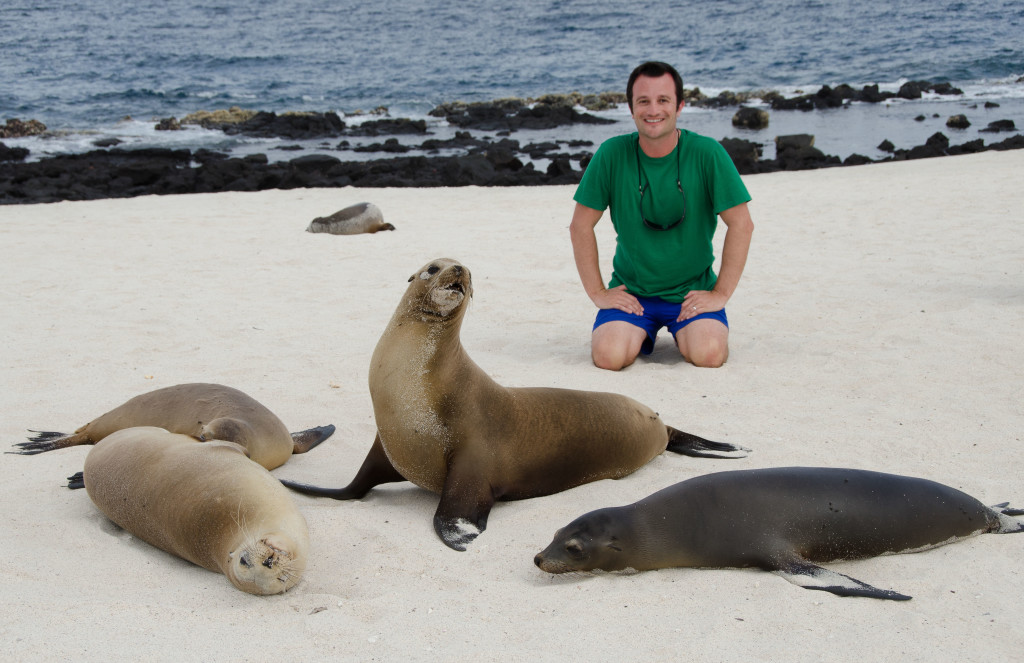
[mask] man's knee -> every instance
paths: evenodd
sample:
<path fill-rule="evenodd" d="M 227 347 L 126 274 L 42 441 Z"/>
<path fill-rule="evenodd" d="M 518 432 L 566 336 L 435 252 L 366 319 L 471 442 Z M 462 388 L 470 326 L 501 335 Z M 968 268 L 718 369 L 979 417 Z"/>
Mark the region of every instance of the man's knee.
<path fill-rule="evenodd" d="M 680 352 L 687 361 L 698 367 L 718 368 L 726 362 L 729 353 L 728 340 L 728 328 L 716 324 L 699 324 L 706 321 L 699 320 L 692 323 L 677 333 L 677 345 Z"/>
<path fill-rule="evenodd" d="M 632 364 L 636 357 L 620 350 L 601 349 L 596 346 L 592 348 L 592 359 L 595 366 L 602 369 L 616 371 L 620 370 Z"/>
<path fill-rule="evenodd" d="M 592 361 L 599 368 L 616 371 L 624 368 L 632 364 L 639 353 L 642 342 L 642 336 L 628 333 L 630 329 L 616 331 L 613 326 L 596 332 L 592 338 Z"/>
<path fill-rule="evenodd" d="M 728 357 L 728 345 L 726 340 L 714 339 L 709 339 L 705 342 L 700 344 L 695 344 L 688 348 L 688 352 L 684 354 L 685 358 L 697 367 L 714 368 L 721 367 L 726 361 Z"/>

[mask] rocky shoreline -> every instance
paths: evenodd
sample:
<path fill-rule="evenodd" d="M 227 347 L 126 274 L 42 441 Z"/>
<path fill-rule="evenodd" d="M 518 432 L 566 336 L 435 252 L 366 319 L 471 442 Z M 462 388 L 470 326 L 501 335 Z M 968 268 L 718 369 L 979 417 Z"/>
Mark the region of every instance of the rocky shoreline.
<path fill-rule="evenodd" d="M 511 137 L 515 132 L 615 122 L 586 112 L 626 103 L 622 94 L 608 93 L 597 95 L 550 95 L 536 99 L 504 99 L 491 102 L 443 104 L 430 112 L 458 129 L 452 139 L 431 138 L 425 121 L 387 117 L 386 108 L 374 112 L 380 119 L 366 119 L 350 126 L 335 113 L 276 113 L 233 109 L 159 120 L 155 129 L 172 132 L 190 124 L 226 134 L 304 140 L 340 140 L 334 147 L 323 151 L 377 153 L 389 156 L 370 160 L 347 161 L 331 154 L 311 154 L 286 161 L 271 162 L 263 153 L 238 157 L 204 149 L 118 149 L 115 141 L 87 153 L 59 155 L 28 163 L 28 149 L 0 145 L 0 204 L 37 203 L 150 195 L 322 187 L 532 186 L 577 183 L 596 147 L 591 141 L 552 141 L 524 144 Z M 728 137 L 721 141 L 742 174 L 818 168 L 1024 148 L 1024 138 L 1010 120 L 992 122 L 983 132 L 1014 134 L 1002 140 L 985 143 L 981 138 L 954 146 L 943 133 L 935 133 L 922 145 L 902 150 L 885 141 L 878 147 L 890 155 L 876 160 L 856 153 L 842 160 L 815 149 L 813 135 L 776 136 L 775 159 L 763 159 L 763 143 Z M 732 124 L 756 130 L 767 127 L 767 111 L 743 105 L 757 99 L 777 111 L 810 111 L 857 102 L 877 103 L 895 97 L 915 100 L 924 92 L 955 95 L 961 92 L 947 85 L 919 81 L 905 84 L 897 93 L 879 92 L 877 86 L 822 88 L 815 93 L 789 98 L 770 92 L 703 96 L 697 88 L 685 92 L 689 105 L 738 108 Z M 0 129 L 0 139 L 46 132 L 41 122 L 9 120 Z M 348 138 L 385 137 L 382 142 L 353 145 Z M 957 115 L 946 120 L 949 128 L 962 128 L 966 118 Z M 419 146 L 400 142 L 398 136 L 424 136 Z M 544 170 L 533 166 L 538 159 L 549 162 Z M 441 156 L 441 151 L 456 152 L 455 156 Z"/>

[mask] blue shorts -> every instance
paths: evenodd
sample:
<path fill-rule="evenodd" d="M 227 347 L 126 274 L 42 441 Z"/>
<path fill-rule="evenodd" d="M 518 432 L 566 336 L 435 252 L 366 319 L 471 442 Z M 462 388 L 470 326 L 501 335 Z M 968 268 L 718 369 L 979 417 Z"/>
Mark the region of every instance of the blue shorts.
<path fill-rule="evenodd" d="M 668 302 L 660 298 L 636 297 L 645 311 L 641 316 L 615 309 L 600 309 L 596 317 L 593 330 L 607 322 L 618 320 L 627 322 L 645 330 L 647 336 L 641 347 L 641 354 L 648 355 L 653 351 L 655 337 L 663 326 L 673 335 L 693 321 L 703 319 L 716 319 L 729 328 L 725 308 L 718 311 L 699 314 L 689 319 L 680 322 L 676 321 L 681 311 L 681 303 Z"/>

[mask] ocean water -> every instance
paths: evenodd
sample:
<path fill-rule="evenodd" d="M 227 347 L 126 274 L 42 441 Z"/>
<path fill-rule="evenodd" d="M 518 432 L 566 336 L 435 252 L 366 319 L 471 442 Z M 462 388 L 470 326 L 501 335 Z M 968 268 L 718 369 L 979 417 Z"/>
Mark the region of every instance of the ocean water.
<path fill-rule="evenodd" d="M 883 3 L 834 0 L 707 0 L 688 2 L 557 0 L 519 2 L 391 0 L 387 2 L 298 0 L 263 3 L 239 0 L 140 2 L 136 0 L 6 0 L 0 11 L 0 119 L 40 119 L 52 132 L 48 137 L 4 141 L 29 146 L 35 156 L 89 149 L 97 138 L 116 136 L 129 146 L 153 144 L 273 152 L 275 143 L 213 136 L 201 131 L 154 132 L 155 119 L 234 106 L 267 111 L 312 110 L 351 115 L 383 106 L 395 117 L 420 118 L 441 102 L 536 96 L 548 93 L 623 90 L 629 71 L 642 60 L 661 59 L 680 69 L 686 85 L 703 91 L 775 89 L 790 94 L 845 82 L 857 86 L 873 83 L 895 90 L 905 80 L 948 81 L 964 90 L 965 96 L 851 109 L 836 121 L 826 113 L 773 113 L 771 136 L 810 126 L 820 147 L 837 155 L 869 151 L 885 137 L 906 148 L 942 128 L 947 115 L 971 111 L 988 100 L 1000 108 L 976 111 L 975 130 L 998 118 L 1024 122 L 1024 4 L 1017 0 L 891 0 Z M 732 112 L 689 109 L 682 123 L 717 138 L 736 134 L 729 122 Z M 595 141 L 631 128 L 625 108 L 606 113 L 621 124 L 585 130 Z M 431 131 L 442 137 L 450 129 L 432 119 Z M 920 114 L 943 122 L 914 121 Z"/>

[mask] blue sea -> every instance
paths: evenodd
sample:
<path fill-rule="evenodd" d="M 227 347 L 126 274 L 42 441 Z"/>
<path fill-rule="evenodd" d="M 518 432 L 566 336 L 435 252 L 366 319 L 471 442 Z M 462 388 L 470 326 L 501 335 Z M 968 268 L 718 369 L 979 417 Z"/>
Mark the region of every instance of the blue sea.
<path fill-rule="evenodd" d="M 955 143 L 982 137 L 976 131 L 994 120 L 1011 119 L 1024 129 L 1024 4 L 1018 0 L 819 0 L 709 0 L 678 2 L 587 0 L 429 2 L 422 0 L 361 1 L 285 0 L 269 3 L 235 0 L 6 0 L 0 11 L 0 119 L 37 119 L 49 127 L 46 136 L 3 141 L 32 149 L 32 158 L 91 149 L 99 139 L 118 138 L 122 146 L 206 147 L 237 153 L 266 152 L 273 160 L 297 156 L 276 141 L 229 137 L 196 128 L 180 132 L 155 132 L 155 120 L 232 107 L 279 112 L 301 110 L 338 112 L 349 123 L 358 123 L 364 112 L 385 106 L 390 116 L 429 120 L 431 133 L 443 138 L 455 131 L 427 112 L 443 102 L 538 96 L 549 93 L 622 91 L 631 68 L 647 59 L 672 62 L 683 74 L 685 84 L 712 96 L 721 91 L 777 90 L 789 96 L 843 83 L 895 91 L 908 79 L 951 83 L 965 91 L 962 96 L 868 104 L 830 111 L 773 111 L 769 128 L 756 133 L 731 127 L 733 109 L 686 108 L 680 124 L 718 139 L 739 136 L 769 144 L 776 134 L 812 133 L 822 151 L 844 157 L 856 151 L 876 159 L 882 139 L 907 148 L 942 130 Z M 518 132 L 521 142 L 553 138 L 594 140 L 633 129 L 627 108 L 599 113 L 617 121 L 614 125 L 569 127 L 551 132 Z M 945 127 L 947 116 L 965 113 L 973 126 L 955 133 Z M 324 150 L 325 145 L 304 145 L 306 151 Z M 381 158 L 373 153 L 345 158 Z M 400 139 L 414 145 L 423 137 Z"/>

